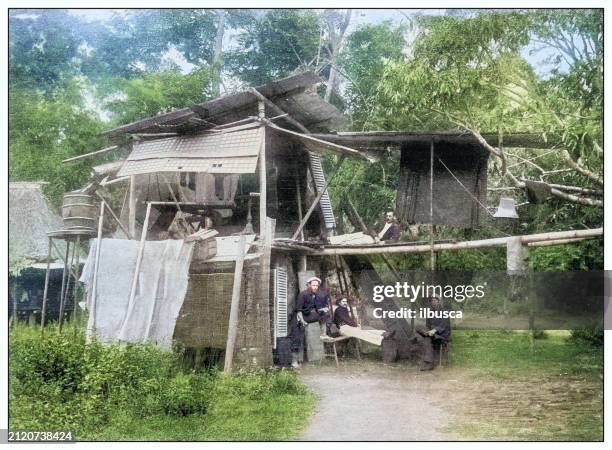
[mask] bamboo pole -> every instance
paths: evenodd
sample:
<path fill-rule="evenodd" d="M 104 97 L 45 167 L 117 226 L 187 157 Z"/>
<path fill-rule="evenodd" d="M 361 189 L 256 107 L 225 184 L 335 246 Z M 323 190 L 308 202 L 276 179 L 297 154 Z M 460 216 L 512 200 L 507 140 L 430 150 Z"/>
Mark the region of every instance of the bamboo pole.
<path fill-rule="evenodd" d="M 421 253 L 431 251 L 431 247 L 428 243 L 421 245 L 409 245 L 377 246 L 373 245 L 368 247 L 356 248 L 329 247 L 324 249 L 312 252 L 312 256 L 343 255 L 356 255 L 406 253 Z M 595 238 L 603 235 L 603 228 L 598 228 L 594 229 L 561 231 L 518 236 L 525 245 L 570 239 L 583 238 Z M 455 250 L 506 246 L 509 237 L 501 237 L 489 239 L 468 241 L 451 243 L 443 243 L 433 244 L 434 251 Z"/>
<path fill-rule="evenodd" d="M 139 276 L 140 268 L 142 261 L 146 239 L 151 208 L 151 204 L 148 202 L 141 235 L 133 278 L 131 286 L 129 299 L 126 313 L 121 326 L 119 336 L 123 335 L 128 318 L 132 314 L 134 307 L 134 303 Z"/>
<path fill-rule="evenodd" d="M 108 152 L 116 149 L 120 147 L 118 145 L 114 145 L 97 151 L 91 152 L 73 157 L 63 160 L 62 163 L 65 163 L 74 161 L 78 160 L 92 156 Z"/>
<path fill-rule="evenodd" d="M 97 293 L 97 281 L 101 248 L 102 232 L 105 207 L 105 203 L 103 201 L 100 206 L 100 215 L 98 225 L 98 230 L 96 244 L 96 251 L 94 263 L 94 269 L 92 285 L 91 312 L 90 310 L 91 320 L 91 327 L 88 327 L 87 338 L 90 339 L 93 334 L 95 334 L 96 311 L 97 303 L 96 299 Z"/>
<path fill-rule="evenodd" d="M 246 249 L 246 240 L 245 235 L 240 235 L 235 269 L 234 274 L 232 296 L 230 310 L 230 314 L 228 326 L 228 335 L 226 344 L 224 368 L 224 373 L 230 373 L 232 369 L 234 349 L 237 335 L 237 330 L 240 296 L 243 266 Z"/>
<path fill-rule="evenodd" d="M 48 248 L 47 265 L 46 269 L 44 289 L 43 296 L 43 301 L 41 313 L 41 330 L 44 330 L 46 315 L 47 300 L 50 274 L 51 253 L 52 247 L 52 237 L 48 237 Z"/>

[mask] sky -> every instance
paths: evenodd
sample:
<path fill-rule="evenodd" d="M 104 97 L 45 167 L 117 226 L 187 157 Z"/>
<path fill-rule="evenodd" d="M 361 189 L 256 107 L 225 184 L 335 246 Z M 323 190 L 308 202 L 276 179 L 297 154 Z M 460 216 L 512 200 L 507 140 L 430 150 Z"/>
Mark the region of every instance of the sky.
<path fill-rule="evenodd" d="M 355 9 L 352 18 L 348 33 L 364 24 L 376 24 L 386 21 L 390 21 L 395 24 L 399 24 L 408 20 L 406 16 L 411 17 L 417 15 L 442 15 L 447 13 L 448 9 L 401 9 L 388 8 L 384 9 Z M 522 55 L 533 67 L 537 74 L 545 78 L 554 66 L 544 60 L 551 55 L 543 52 L 532 52 L 533 48 L 528 47 L 523 50 Z M 128 10 L 122 9 L 70 9 L 70 13 L 90 21 L 101 20 L 106 20 L 112 18 L 113 14 L 126 14 Z M 167 58 L 180 66 L 183 72 L 189 72 L 194 66 L 186 61 L 179 52 L 172 50 L 167 54 Z M 232 36 L 224 41 L 224 48 L 232 44 Z M 559 70 L 564 71 L 566 67 L 561 66 Z M 410 40 L 409 35 L 406 39 Z"/>

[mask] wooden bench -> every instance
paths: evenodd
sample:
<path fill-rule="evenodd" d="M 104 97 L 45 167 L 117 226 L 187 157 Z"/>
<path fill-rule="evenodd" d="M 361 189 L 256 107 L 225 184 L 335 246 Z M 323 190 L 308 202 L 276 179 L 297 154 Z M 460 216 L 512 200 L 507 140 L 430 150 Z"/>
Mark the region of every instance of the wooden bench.
<path fill-rule="evenodd" d="M 324 345 L 324 349 L 326 348 L 325 344 L 329 344 L 333 352 L 329 353 L 325 350 L 323 355 L 323 358 L 319 361 L 323 361 L 327 357 L 333 357 L 335 361 L 337 367 L 339 367 L 339 363 L 336 344 L 340 342 L 351 340 L 353 341 L 356 355 L 359 360 L 361 359 L 360 354 L 360 350 L 359 339 L 349 336 L 329 337 L 331 336 L 320 336 L 321 341 Z"/>

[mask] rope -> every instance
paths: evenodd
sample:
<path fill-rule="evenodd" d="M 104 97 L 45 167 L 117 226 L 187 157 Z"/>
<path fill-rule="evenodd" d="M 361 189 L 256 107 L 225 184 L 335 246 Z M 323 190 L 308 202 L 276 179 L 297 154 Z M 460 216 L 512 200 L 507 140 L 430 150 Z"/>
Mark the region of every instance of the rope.
<path fill-rule="evenodd" d="M 461 182 L 446 165 L 439 157 L 437 157 L 439 161 L 443 166 L 455 180 L 479 205 L 484 208 L 487 213 L 492 217 L 495 215 L 491 213 L 486 205 L 485 205 L 476 197 L 472 194 L 468 188 L 461 183 Z M 509 238 L 511 235 L 491 225 L 489 226 Z"/>
<path fill-rule="evenodd" d="M 488 207 L 482 203 L 479 199 L 472 194 L 468 188 L 464 186 L 461 182 L 446 165 L 438 156 L 437 158 L 438 160 L 444 167 L 449 173 L 468 194 L 474 200 L 481 206 L 483 207 L 488 214 L 492 217 L 494 216 L 488 209 Z"/>

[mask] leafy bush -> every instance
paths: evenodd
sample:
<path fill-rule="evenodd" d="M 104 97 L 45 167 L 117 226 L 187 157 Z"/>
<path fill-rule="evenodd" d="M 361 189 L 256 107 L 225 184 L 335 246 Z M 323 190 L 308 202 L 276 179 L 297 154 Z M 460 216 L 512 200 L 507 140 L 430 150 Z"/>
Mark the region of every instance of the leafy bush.
<path fill-rule="evenodd" d="M 591 346 L 598 347 L 602 347 L 604 343 L 604 331 L 602 325 L 598 325 L 593 327 L 585 327 L 577 329 L 572 330 L 569 339 L 571 341 L 580 343 L 584 343 Z"/>
<path fill-rule="evenodd" d="M 94 340 L 87 344 L 82 330 L 75 333 L 69 328 L 61 335 L 51 326 L 42 335 L 38 327 L 34 328 L 19 324 L 10 333 L 10 377 L 9 408 L 11 429 L 70 429 L 80 439 L 140 440 L 149 438 L 156 439 L 218 440 L 239 439 L 276 440 L 294 437 L 304 423 L 304 418 L 314 406 L 314 398 L 293 372 L 285 370 L 243 370 L 231 375 L 220 375 L 214 370 L 198 372 L 183 369 L 183 353 L 163 350 L 150 345 L 121 344 L 104 345 Z"/>
<path fill-rule="evenodd" d="M 143 417 L 158 414 L 166 414 L 182 416 L 205 413 L 209 402 L 208 398 L 212 376 L 206 374 L 182 373 L 178 370 L 179 361 L 176 354 L 147 345 L 104 345 L 96 341 L 86 344 L 83 333 L 61 335 L 49 330 L 42 336 L 38 330 L 19 327 L 11 333 L 10 347 L 11 410 L 11 426 L 26 426 L 31 429 L 33 423 L 43 428 L 70 429 L 84 433 L 106 424 L 117 411 L 124 411 L 134 416 Z"/>

